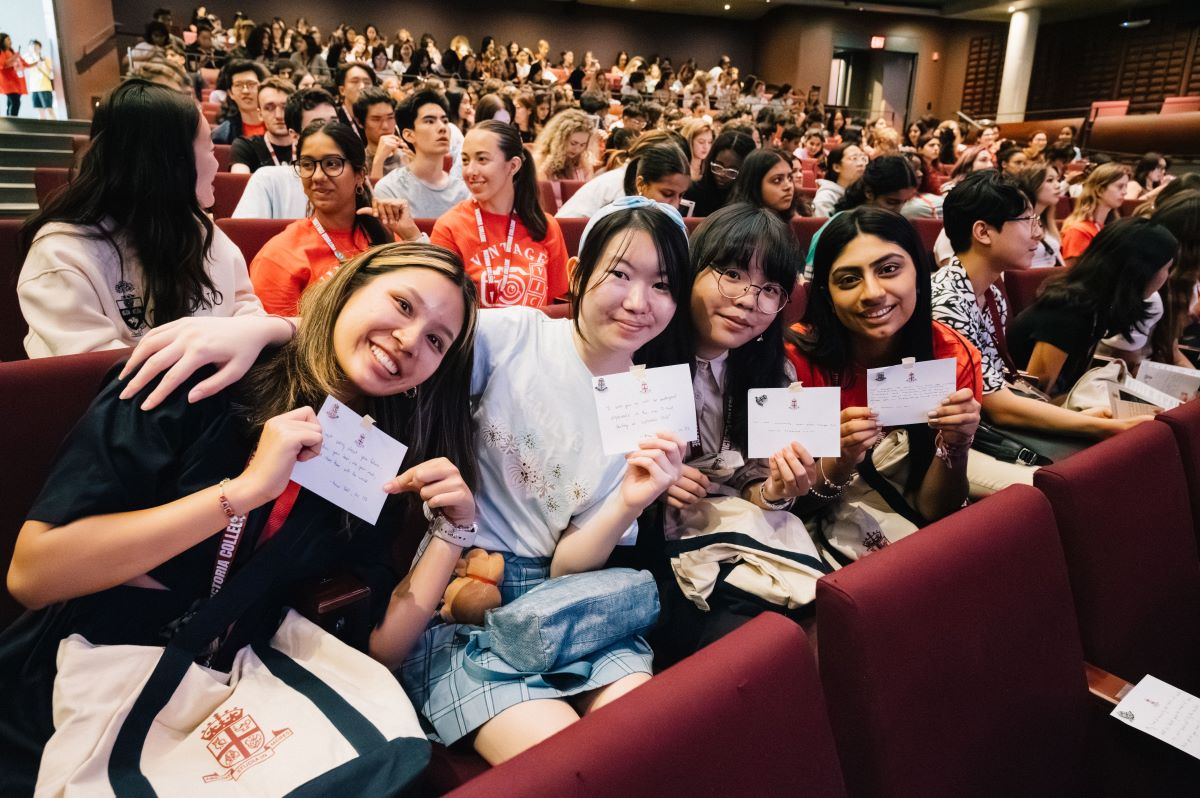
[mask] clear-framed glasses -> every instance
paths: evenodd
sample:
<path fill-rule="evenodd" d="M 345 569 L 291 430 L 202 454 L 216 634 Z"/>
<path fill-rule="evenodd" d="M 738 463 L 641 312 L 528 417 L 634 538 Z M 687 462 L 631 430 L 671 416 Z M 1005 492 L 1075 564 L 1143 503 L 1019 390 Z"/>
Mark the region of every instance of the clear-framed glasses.
<path fill-rule="evenodd" d="M 238 81 L 231 84 L 233 90 L 248 92 L 257 91 L 260 85 L 260 82 L 256 80 L 250 80 L 248 81 Z"/>
<path fill-rule="evenodd" d="M 869 158 L 866 154 L 849 156 L 845 159 L 848 163 L 855 164 L 866 164 L 869 162 Z"/>
<path fill-rule="evenodd" d="M 320 159 L 302 158 L 295 162 L 294 167 L 298 175 L 302 178 L 307 179 L 312 177 L 319 165 L 322 172 L 328 177 L 333 178 L 339 176 L 343 171 L 348 159 L 343 157 L 330 155 Z"/>
<path fill-rule="evenodd" d="M 1041 216 L 1037 214 L 1029 214 L 1031 215 L 1018 217 L 1010 220 L 1015 222 L 1020 221 L 1025 221 L 1029 222 L 1031 232 L 1035 234 L 1043 230 L 1044 228 L 1043 222 Z"/>
<path fill-rule="evenodd" d="M 780 284 L 769 282 L 762 285 L 756 285 L 750 282 L 748 273 L 734 268 L 726 269 L 710 266 L 716 276 L 718 289 L 722 296 L 729 299 L 739 299 L 751 291 L 755 292 L 757 309 L 761 312 L 773 315 L 779 313 L 787 303 L 789 299 L 788 293 Z"/>
<path fill-rule="evenodd" d="M 714 162 L 709 164 L 709 168 L 715 176 L 726 178 L 730 180 L 735 180 L 739 173 L 738 169 L 724 167 Z"/>

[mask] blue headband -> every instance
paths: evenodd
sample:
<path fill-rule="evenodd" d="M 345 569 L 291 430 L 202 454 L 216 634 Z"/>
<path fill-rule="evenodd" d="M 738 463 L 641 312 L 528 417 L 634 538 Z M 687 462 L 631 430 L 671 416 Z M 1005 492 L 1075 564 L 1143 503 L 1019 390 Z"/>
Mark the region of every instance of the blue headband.
<path fill-rule="evenodd" d="M 620 198 L 598 210 L 591 218 L 584 229 L 579 242 L 579 251 L 582 251 L 587 237 L 595 225 L 604 217 L 618 211 L 637 208 L 655 208 L 665 213 L 675 223 L 687 237 L 687 227 L 677 209 L 673 206 L 638 195 L 633 195 Z"/>

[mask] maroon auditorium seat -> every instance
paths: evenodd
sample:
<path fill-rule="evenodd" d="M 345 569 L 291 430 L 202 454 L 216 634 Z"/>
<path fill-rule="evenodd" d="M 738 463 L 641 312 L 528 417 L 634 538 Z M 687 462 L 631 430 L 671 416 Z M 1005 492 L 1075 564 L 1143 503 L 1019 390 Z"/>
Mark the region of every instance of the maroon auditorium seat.
<path fill-rule="evenodd" d="M 1168 424 L 1175 436 L 1188 486 L 1194 524 L 1198 543 L 1200 547 L 1200 400 L 1193 400 L 1173 410 L 1159 415 L 1157 419 Z"/>
<path fill-rule="evenodd" d="M 583 231 L 589 220 L 585 218 L 558 218 L 557 221 L 561 230 L 568 256 L 573 257 L 578 255 L 580 241 Z"/>
<path fill-rule="evenodd" d="M 1004 289 L 1008 301 L 1009 317 L 1009 324 L 1024 309 L 1030 306 L 1034 301 L 1041 286 L 1045 279 L 1056 271 L 1051 268 L 1039 268 L 1005 272 L 1003 277 Z"/>
<path fill-rule="evenodd" d="M 943 222 L 939 219 L 911 219 L 910 221 L 916 230 L 927 253 L 931 253 L 938 238 L 943 228 Z"/>
<path fill-rule="evenodd" d="M 1035 473 L 1035 485 L 1051 500 L 1064 549 L 1086 658 L 1092 663 L 1133 683 L 1150 673 L 1194 694 L 1200 694 L 1200 565 L 1187 482 L 1174 436 L 1165 423 L 1144 423 Z"/>
<path fill-rule="evenodd" d="M 1055 218 L 1060 221 L 1064 220 L 1069 216 L 1073 209 L 1073 199 L 1068 195 L 1059 196 L 1055 209 Z"/>
<path fill-rule="evenodd" d="M 811 651 L 800 627 L 776 614 L 766 613 L 659 675 L 630 694 L 602 708 L 526 752 L 494 768 L 451 793 L 454 798 L 492 798 L 500 795 L 647 798 L 665 795 L 718 796 L 795 795 L 829 797 L 845 795 Z"/>
<path fill-rule="evenodd" d="M 242 252 L 247 264 L 251 262 L 265 243 L 294 221 L 289 219 L 247 219 L 219 218 L 216 223 Z"/>
<path fill-rule="evenodd" d="M 797 241 L 798 250 L 803 257 L 807 253 L 814 235 L 829 219 L 821 217 L 795 217 L 791 222 L 793 232 Z"/>
<path fill-rule="evenodd" d="M 214 205 L 212 209 L 212 214 L 215 219 L 227 218 L 231 216 L 237 205 L 251 175 L 247 174 L 235 174 L 227 172 L 218 172 L 214 177 Z"/>
<path fill-rule="evenodd" d="M 587 181 L 573 180 L 561 180 L 560 183 L 560 189 L 562 200 L 564 203 L 570 199 Z"/>
<path fill-rule="evenodd" d="M 59 167 L 40 167 L 35 167 L 34 174 L 35 193 L 39 207 L 44 208 L 53 195 L 67 185 L 71 178 L 71 169 Z"/>
<path fill-rule="evenodd" d="M 783 323 L 785 327 L 793 325 L 802 319 L 807 305 L 808 297 L 808 284 L 798 279 L 789 297 L 789 301 L 783 310 Z"/>
<path fill-rule="evenodd" d="M 228 172 L 230 168 L 231 151 L 232 145 L 218 144 L 214 144 L 214 154 L 218 163 L 218 171 L 223 172 Z"/>
<path fill-rule="evenodd" d="M 26 356 L 23 341 L 28 329 L 21 312 L 16 292 L 17 279 L 23 263 L 23 255 L 19 243 L 19 232 L 24 220 L 14 219 L 0 219 L 0 361 L 24 360 Z"/>
<path fill-rule="evenodd" d="M 820 670 L 831 721 L 849 792 L 856 796 L 1080 796 L 1084 793 L 1083 772 L 1090 702 L 1065 566 L 1047 499 L 1028 487 L 1014 485 L 820 580 L 817 587 Z"/>
<path fill-rule="evenodd" d="M 556 184 L 552 181 L 542 180 L 538 180 L 539 198 L 543 211 L 552 216 L 556 213 L 561 205 L 559 197 L 556 191 Z"/>
<path fill-rule="evenodd" d="M 61 443 L 101 387 L 105 375 L 114 363 L 128 354 L 129 350 L 121 349 L 86 354 L 55 357 L 0 364 L 0 412 L 7 418 L 17 420 L 0 439 L 0 461 L 3 465 L 4 500 L 0 504 L 0 560 L 6 573 L 17 534 L 28 510 L 41 489 L 51 463 Z M 0 594 L 0 627 L 4 627 L 20 614 L 21 608 L 5 589 Z"/>

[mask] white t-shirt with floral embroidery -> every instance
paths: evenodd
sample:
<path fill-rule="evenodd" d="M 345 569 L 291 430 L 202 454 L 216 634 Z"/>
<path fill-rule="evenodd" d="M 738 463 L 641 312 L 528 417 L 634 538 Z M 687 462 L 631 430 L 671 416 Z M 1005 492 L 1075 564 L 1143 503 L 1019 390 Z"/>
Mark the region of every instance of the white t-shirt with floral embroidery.
<path fill-rule="evenodd" d="M 626 467 L 623 455 L 604 456 L 592 395 L 591 374 L 575 350 L 570 319 L 552 319 L 533 307 L 482 309 L 479 314 L 472 378 L 479 484 L 476 493 L 478 533 L 476 545 L 489 551 L 505 551 L 525 557 L 550 557 L 567 526 L 584 524 L 619 487 Z M 626 546 L 636 541 L 636 522 L 619 542 Z"/>

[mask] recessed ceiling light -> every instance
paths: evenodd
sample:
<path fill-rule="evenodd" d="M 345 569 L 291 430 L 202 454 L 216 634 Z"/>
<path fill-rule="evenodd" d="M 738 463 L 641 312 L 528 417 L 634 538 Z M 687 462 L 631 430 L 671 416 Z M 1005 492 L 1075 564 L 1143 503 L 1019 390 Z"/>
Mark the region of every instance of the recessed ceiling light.
<path fill-rule="evenodd" d="M 728 11 L 731 7 L 730 4 L 726 3 L 724 6 L 724 10 Z"/>

